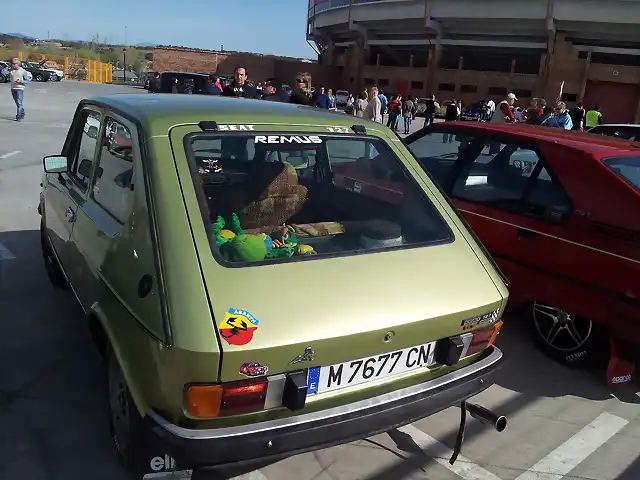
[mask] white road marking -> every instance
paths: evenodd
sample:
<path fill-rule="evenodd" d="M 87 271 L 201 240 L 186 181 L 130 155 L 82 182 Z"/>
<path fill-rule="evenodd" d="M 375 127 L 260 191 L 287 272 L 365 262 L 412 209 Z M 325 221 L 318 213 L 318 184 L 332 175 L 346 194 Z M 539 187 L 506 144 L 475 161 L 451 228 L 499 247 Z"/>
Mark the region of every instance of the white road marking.
<path fill-rule="evenodd" d="M 0 155 L 0 159 L 5 159 L 16 155 L 22 152 L 20 151 L 13 151 L 2 155 Z"/>
<path fill-rule="evenodd" d="M 454 451 L 412 425 L 401 427 L 398 430 L 412 437 L 413 440 L 422 450 L 429 449 L 429 454 L 435 461 L 462 478 L 466 480 L 501 480 L 500 478 L 461 455 L 459 455 L 454 465 L 449 464 L 449 459 Z"/>
<path fill-rule="evenodd" d="M 7 260 L 15 259 L 16 258 L 9 249 L 5 247 L 1 242 L 0 244 L 0 261 Z"/>
<path fill-rule="evenodd" d="M 610 413 L 604 412 L 564 443 L 525 472 L 516 478 L 516 480 L 560 480 L 610 439 L 630 422 Z"/>

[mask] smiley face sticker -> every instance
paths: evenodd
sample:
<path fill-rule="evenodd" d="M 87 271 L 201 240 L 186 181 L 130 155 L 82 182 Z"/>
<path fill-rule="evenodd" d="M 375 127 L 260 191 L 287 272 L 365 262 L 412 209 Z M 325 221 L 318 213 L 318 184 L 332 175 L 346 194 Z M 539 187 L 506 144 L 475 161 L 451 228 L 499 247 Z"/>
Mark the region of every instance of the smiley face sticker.
<path fill-rule="evenodd" d="M 225 315 L 223 320 L 218 327 L 220 335 L 228 344 L 233 345 L 240 346 L 248 344 L 252 339 L 255 331 L 257 330 L 259 322 L 252 314 L 245 310 L 231 308 Z"/>

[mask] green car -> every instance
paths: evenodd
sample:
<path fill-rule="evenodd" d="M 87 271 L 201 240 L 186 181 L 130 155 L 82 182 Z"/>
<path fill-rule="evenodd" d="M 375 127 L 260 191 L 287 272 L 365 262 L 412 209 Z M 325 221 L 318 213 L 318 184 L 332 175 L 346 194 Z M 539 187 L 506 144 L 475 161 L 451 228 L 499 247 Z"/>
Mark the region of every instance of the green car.
<path fill-rule="evenodd" d="M 370 436 L 415 421 L 453 405 L 502 431 L 505 418 L 464 401 L 490 386 L 503 354 L 494 344 L 508 296 L 507 283 L 460 217 L 394 132 L 381 125 L 342 114 L 290 104 L 210 96 L 122 94 L 81 101 L 60 155 L 45 157 L 40 205 L 42 249 L 47 273 L 55 286 L 72 291 L 84 310 L 92 337 L 105 362 L 113 438 L 122 462 L 139 474 L 273 460 Z"/>

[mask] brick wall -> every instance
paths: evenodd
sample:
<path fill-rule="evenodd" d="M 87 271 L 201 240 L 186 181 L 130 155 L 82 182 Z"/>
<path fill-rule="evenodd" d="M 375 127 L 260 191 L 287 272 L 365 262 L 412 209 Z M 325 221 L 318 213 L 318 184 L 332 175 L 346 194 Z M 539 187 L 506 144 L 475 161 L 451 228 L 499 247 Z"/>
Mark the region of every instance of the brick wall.
<path fill-rule="evenodd" d="M 222 75 L 231 75 L 237 65 L 246 67 L 248 76 L 255 81 L 263 81 L 268 78 L 276 78 L 285 83 L 293 83 L 297 72 L 307 72 L 311 73 L 314 85 L 325 85 L 335 88 L 339 88 L 342 81 L 342 67 L 328 66 L 292 60 L 286 60 L 249 54 L 235 53 L 224 53 L 179 49 L 155 48 L 153 54 L 153 71 L 178 71 L 202 73 L 208 73 L 215 72 Z"/>

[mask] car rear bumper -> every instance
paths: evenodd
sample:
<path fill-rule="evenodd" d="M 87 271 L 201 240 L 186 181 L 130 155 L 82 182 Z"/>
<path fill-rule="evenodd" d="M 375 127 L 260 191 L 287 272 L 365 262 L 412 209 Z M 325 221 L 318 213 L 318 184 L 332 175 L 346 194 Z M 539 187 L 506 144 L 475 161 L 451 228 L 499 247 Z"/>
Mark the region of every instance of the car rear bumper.
<path fill-rule="evenodd" d="M 326 410 L 242 426 L 203 430 L 183 428 L 170 423 L 153 411 L 149 411 L 145 417 L 143 423 L 148 445 L 155 445 L 155 451 L 171 455 L 175 460 L 177 469 L 188 469 L 219 465 L 239 464 L 276 459 L 365 438 L 415 421 L 447 408 L 479 393 L 491 385 L 496 371 L 501 367 L 503 354 L 496 346 L 489 348 L 483 357 L 471 365 L 424 383 L 369 399 Z"/>

